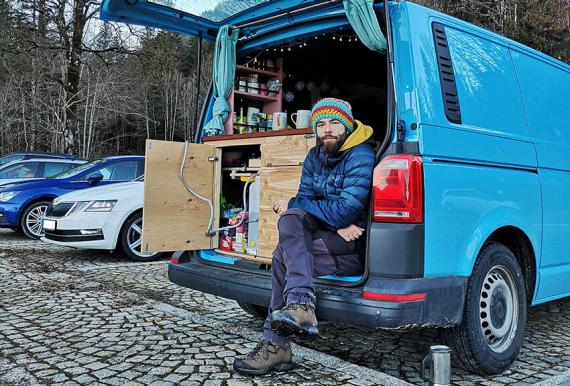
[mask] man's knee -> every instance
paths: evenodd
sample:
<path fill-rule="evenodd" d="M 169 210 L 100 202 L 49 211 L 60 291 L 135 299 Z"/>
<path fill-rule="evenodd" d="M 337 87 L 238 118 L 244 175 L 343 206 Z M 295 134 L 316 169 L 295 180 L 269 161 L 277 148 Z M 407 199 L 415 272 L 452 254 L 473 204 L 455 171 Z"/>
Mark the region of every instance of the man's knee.
<path fill-rule="evenodd" d="M 305 216 L 309 214 L 302 209 L 296 208 L 291 208 L 286 211 L 281 216 L 278 221 L 278 231 L 286 230 L 290 229 L 295 224 L 303 223 Z"/>

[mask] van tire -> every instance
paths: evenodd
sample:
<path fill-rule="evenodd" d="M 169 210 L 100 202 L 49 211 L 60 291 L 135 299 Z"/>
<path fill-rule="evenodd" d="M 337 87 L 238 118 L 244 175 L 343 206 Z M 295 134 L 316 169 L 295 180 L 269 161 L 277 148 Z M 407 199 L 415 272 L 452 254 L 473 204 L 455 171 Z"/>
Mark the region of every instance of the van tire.
<path fill-rule="evenodd" d="M 514 254 L 505 245 L 495 242 L 489 242 L 484 245 L 477 259 L 467 287 L 463 318 L 459 326 L 440 330 L 442 338 L 452 350 L 452 358 L 457 365 L 471 372 L 482 374 L 499 374 L 508 369 L 518 354 L 522 344 L 527 316 L 526 289 L 521 269 Z"/>
<path fill-rule="evenodd" d="M 240 302 L 238 301 L 237 303 L 244 311 L 258 319 L 264 320 L 267 318 L 268 314 L 268 308 L 266 307 L 261 306 L 249 303 Z"/>

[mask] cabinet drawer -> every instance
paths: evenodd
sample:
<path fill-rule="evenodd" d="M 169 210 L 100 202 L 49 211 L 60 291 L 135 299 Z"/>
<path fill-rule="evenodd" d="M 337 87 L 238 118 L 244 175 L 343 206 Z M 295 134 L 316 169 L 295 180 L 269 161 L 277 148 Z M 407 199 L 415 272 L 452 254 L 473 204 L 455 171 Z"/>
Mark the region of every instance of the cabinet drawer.
<path fill-rule="evenodd" d="M 282 137 L 271 137 L 266 139 L 264 144 L 261 146 L 262 160 L 262 165 L 266 167 L 293 166 L 298 166 L 302 164 L 308 151 L 315 145 L 315 134 L 307 134 L 305 135 L 294 135 Z"/>

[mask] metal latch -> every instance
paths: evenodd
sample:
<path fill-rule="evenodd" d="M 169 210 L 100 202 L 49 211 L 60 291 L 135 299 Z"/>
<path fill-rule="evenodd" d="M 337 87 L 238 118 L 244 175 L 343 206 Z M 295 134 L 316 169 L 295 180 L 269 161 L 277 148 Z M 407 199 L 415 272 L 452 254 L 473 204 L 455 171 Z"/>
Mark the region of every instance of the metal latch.
<path fill-rule="evenodd" d="M 213 156 L 209 156 L 211 157 L 208 157 L 208 161 L 214 163 L 212 162 L 217 162 L 219 160 L 218 157 Z"/>

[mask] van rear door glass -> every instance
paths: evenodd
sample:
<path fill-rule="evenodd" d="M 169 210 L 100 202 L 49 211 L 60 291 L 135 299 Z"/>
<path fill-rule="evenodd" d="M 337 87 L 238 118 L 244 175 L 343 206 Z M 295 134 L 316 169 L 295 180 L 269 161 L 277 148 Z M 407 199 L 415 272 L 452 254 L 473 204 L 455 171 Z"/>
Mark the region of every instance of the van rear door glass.
<path fill-rule="evenodd" d="M 221 22 L 252 7 L 268 2 L 270 0 L 149 0 L 149 2 L 168 7 L 215 22 Z"/>

